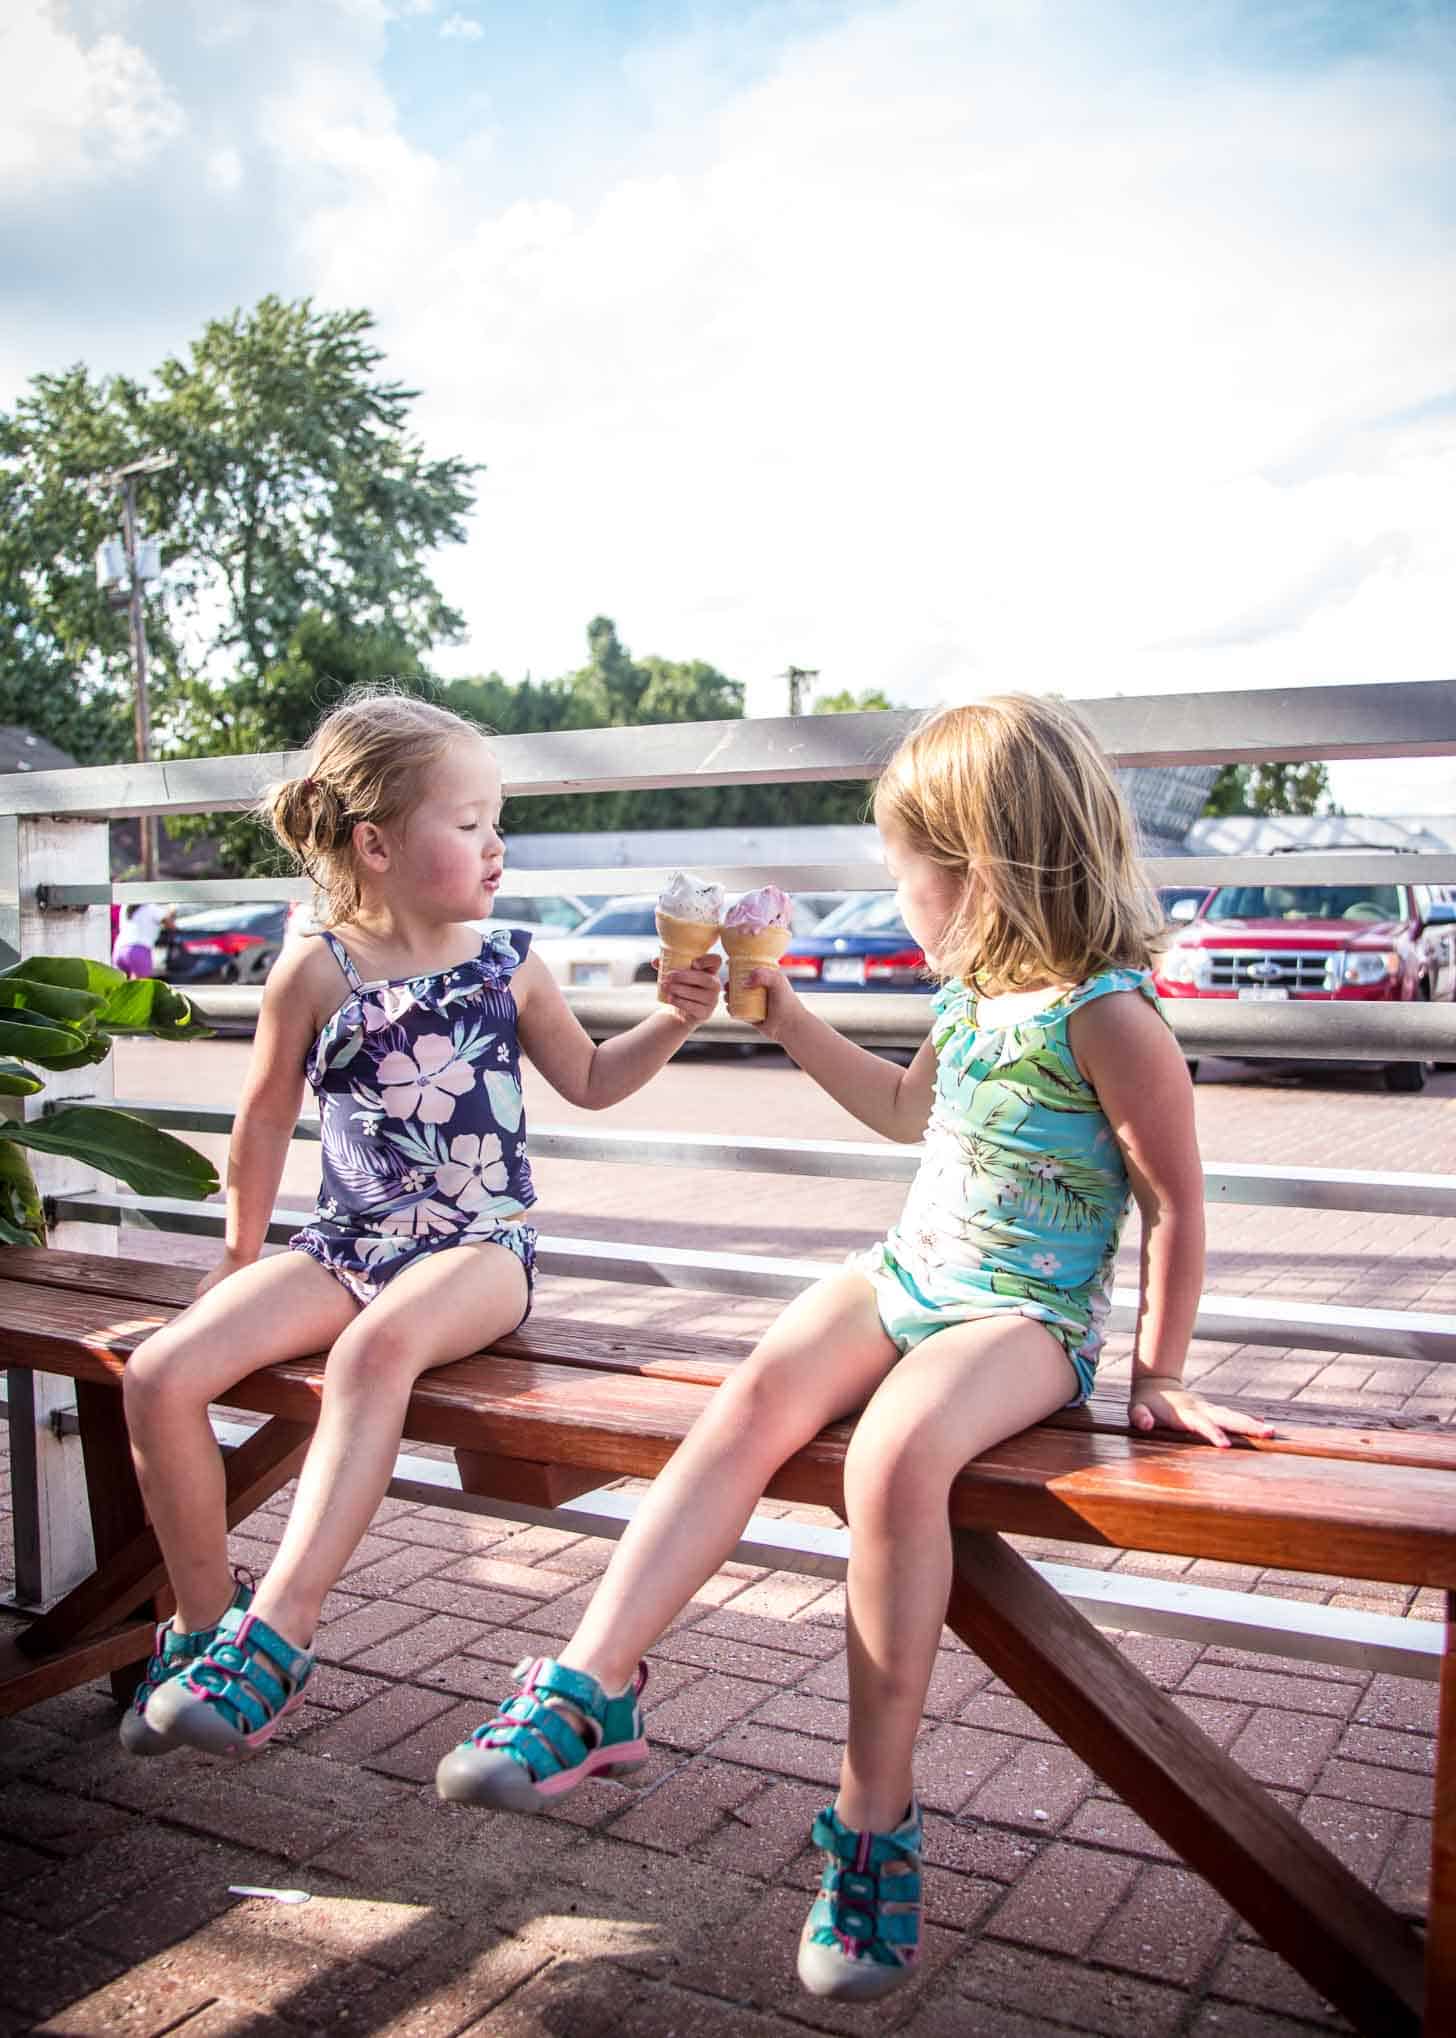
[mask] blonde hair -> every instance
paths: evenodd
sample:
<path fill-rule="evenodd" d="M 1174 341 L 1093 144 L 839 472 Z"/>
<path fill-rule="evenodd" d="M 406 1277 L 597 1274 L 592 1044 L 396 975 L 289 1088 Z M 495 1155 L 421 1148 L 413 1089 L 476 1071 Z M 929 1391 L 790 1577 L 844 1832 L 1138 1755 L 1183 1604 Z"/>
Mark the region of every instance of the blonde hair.
<path fill-rule="evenodd" d="M 280 843 L 317 886 L 323 924 L 338 925 L 354 918 L 363 896 L 353 844 L 353 829 L 366 822 L 385 827 L 404 822 L 419 804 L 430 772 L 452 743 L 464 736 L 481 738 L 484 732 L 476 725 L 434 703 L 389 690 L 360 688 L 352 690 L 322 721 L 309 744 L 309 772 L 270 787 L 256 810 Z"/>
<path fill-rule="evenodd" d="M 938 712 L 916 729 L 895 753 L 875 789 L 876 818 L 901 829 L 913 848 L 963 881 L 963 902 L 945 930 L 936 959 L 938 972 L 996 993 L 1052 983 L 1077 983 L 1106 966 L 1150 967 L 1165 919 L 1140 863 L 1132 814 L 1107 760 L 1084 723 L 1062 700 L 1009 693 Z"/>

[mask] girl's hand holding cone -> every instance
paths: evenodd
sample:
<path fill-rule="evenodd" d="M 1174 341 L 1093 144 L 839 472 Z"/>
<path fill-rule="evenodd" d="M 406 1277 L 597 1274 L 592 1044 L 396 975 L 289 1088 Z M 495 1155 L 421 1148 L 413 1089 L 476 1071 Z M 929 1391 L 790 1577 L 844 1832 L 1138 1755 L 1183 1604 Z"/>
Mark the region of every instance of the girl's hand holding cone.
<path fill-rule="evenodd" d="M 659 974 L 658 999 L 687 1024 L 696 1026 L 710 1018 L 717 1006 L 721 990 L 720 976 L 721 958 L 713 951 L 700 956 L 687 966 Z"/>

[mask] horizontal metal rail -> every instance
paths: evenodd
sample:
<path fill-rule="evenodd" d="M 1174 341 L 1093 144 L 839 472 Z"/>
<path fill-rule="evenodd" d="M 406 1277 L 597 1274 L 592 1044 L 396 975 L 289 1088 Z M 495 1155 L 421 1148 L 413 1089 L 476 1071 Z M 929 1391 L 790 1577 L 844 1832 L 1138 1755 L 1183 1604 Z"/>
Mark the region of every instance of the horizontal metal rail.
<path fill-rule="evenodd" d="M 1076 704 L 1114 763 L 1129 767 L 1193 763 L 1333 760 L 1456 755 L 1456 680 L 1078 700 Z M 872 777 L 920 715 L 890 712 L 653 725 L 495 738 L 493 744 L 509 795 L 763 783 L 807 783 Z M 0 785 L 0 814 L 99 817 L 236 811 L 254 804 L 269 782 L 304 769 L 303 753 L 274 753 L 7 775 Z"/>
<path fill-rule="evenodd" d="M 1389 1003 L 1312 998 L 1265 1004 L 1230 998 L 1168 998 L 1160 1005 L 1186 1055 L 1252 1059 L 1386 1062 L 1428 1060 L 1456 1063 L 1456 1005 L 1425 1002 Z M 852 1038 L 879 1047 L 914 1050 L 924 1043 L 930 1023 L 929 997 L 924 993 L 872 992 L 818 993 L 800 993 L 806 1007 Z M 632 1028 L 656 1005 L 653 991 L 646 985 L 616 990 L 568 988 L 567 1000 L 586 1030 L 603 1039 Z M 255 1022 L 263 994 L 259 987 L 202 985 L 188 994 L 208 1022 L 247 1031 Z M 699 1041 L 745 1044 L 760 1039 L 754 1029 L 720 1011 L 694 1035 Z"/>
<path fill-rule="evenodd" d="M 1157 885 L 1243 885 L 1260 883 L 1341 884 L 1427 883 L 1456 885 L 1456 853 L 1371 850 L 1348 854 L 1313 853 L 1296 856 L 1222 856 L 1212 852 L 1147 859 L 1150 880 Z M 54 884 L 42 888 L 42 905 L 49 910 L 71 910 L 105 903 L 239 904 L 312 899 L 314 888 L 306 878 L 135 881 L 106 884 Z M 870 859 L 848 863 L 795 865 L 777 862 L 725 865 L 696 863 L 695 872 L 731 892 L 752 888 L 771 879 L 789 892 L 826 893 L 888 890 L 891 884 L 882 862 Z M 508 866 L 507 890 L 532 898 L 566 893 L 615 898 L 657 893 L 674 873 L 669 866 L 610 865 L 549 868 Z"/>
<path fill-rule="evenodd" d="M 581 1128 L 572 1126 L 532 1126 L 529 1145 L 533 1157 L 714 1171 L 908 1182 L 914 1177 L 923 1148 L 867 1141 L 811 1141 L 783 1138 Z M 1323 1169 L 1294 1170 L 1253 1163 L 1233 1164 L 1205 1162 L 1205 1197 L 1208 1202 L 1456 1218 L 1456 1175 Z M 231 1131 L 236 1115 L 229 1110 L 127 1098 L 115 1105 L 167 1130 L 224 1135 Z M 319 1118 L 311 1114 L 299 1117 L 292 1137 L 302 1143 L 319 1141 Z"/>
<path fill-rule="evenodd" d="M 1325 1351 L 1440 1365 L 1456 1359 L 1456 1316 L 1408 1310 L 1394 1311 L 1284 1303 L 1271 1296 L 1229 1297 L 1204 1295 L 1192 1335 L 1215 1342 Z M 839 1262 L 541 1235 L 537 1261 L 542 1270 L 563 1277 L 789 1300 L 813 1283 L 840 1270 Z M 63 1193 L 53 1200 L 57 1219 L 115 1226 L 139 1226 L 198 1236 L 221 1237 L 226 1219 L 222 1205 L 98 1191 Z M 267 1243 L 283 1244 L 312 1217 L 311 1210 L 276 1207 L 266 1233 Z M 1114 1288 L 1108 1329 L 1129 1332 L 1136 1322 L 1139 1298 L 1135 1289 Z"/>

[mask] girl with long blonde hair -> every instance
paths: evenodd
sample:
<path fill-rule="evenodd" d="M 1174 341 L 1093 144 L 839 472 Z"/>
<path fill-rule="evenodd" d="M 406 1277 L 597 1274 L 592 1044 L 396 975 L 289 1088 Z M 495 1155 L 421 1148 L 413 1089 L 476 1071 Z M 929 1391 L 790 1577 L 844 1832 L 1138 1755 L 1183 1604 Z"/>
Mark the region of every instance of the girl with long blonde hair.
<path fill-rule="evenodd" d="M 799 1977 L 814 1994 L 855 1999 L 882 1995 L 908 1979 L 920 1938 L 921 1816 L 914 1797 L 913 1750 L 948 1600 L 952 1559 L 947 1496 L 958 1471 L 982 1451 L 1090 1393 L 1103 1341 L 1112 1267 L 1130 1199 L 1142 1216 L 1141 1290 L 1129 1406 L 1134 1428 L 1171 1427 L 1224 1446 L 1228 1431 L 1263 1428 L 1237 1412 L 1209 1406 L 1181 1383 L 1204 1270 L 1203 1189 L 1188 1070 L 1152 996 L 1151 961 L 1162 918 L 1138 865 L 1130 816 L 1113 774 L 1081 720 L 1058 701 L 1006 694 L 936 714 L 906 741 L 878 782 L 874 811 L 904 921 L 940 980 L 927 1041 L 903 1070 L 852 1044 L 804 1008 L 779 970 L 757 972 L 768 1002 L 761 1030 L 863 1123 L 894 1141 L 924 1141 L 924 1157 L 899 1220 L 884 1240 L 799 1297 L 713 1398 L 645 1499 L 575 1633 L 557 1657 L 522 1666 L 515 1694 L 440 1765 L 437 1787 L 449 1799 L 533 1811 L 590 1774 L 644 1761 L 640 1657 L 732 1550 L 774 1471 L 827 1424 L 862 1409 L 847 1455 L 849 1732 L 837 1797 L 813 1825 L 827 1868 L 800 1942 Z"/>

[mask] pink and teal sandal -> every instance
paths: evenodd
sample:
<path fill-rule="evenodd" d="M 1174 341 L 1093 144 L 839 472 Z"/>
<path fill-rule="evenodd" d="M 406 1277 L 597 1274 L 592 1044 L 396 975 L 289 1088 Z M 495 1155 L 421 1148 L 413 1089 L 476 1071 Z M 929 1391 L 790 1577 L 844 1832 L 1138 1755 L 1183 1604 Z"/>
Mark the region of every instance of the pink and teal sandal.
<path fill-rule="evenodd" d="M 610 1775 L 639 1768 L 649 1757 L 638 1701 L 647 1677 L 646 1664 L 640 1664 L 632 1687 L 613 1697 L 590 1675 L 548 1658 L 524 1659 L 512 1672 L 516 1694 L 438 1764 L 436 1791 L 443 1799 L 532 1813 L 593 1775 Z M 579 1714 L 584 1731 L 551 1700 L 559 1700 Z"/>
<path fill-rule="evenodd" d="M 310 1651 L 298 1649 L 251 1612 L 233 1608 L 223 1617 L 211 1646 L 185 1673 L 162 1684 L 147 1709 L 154 1728 L 170 1741 L 214 1753 L 236 1753 L 261 1747 L 300 1703 L 316 1659 Z"/>
<path fill-rule="evenodd" d="M 860 2001 L 886 1995 L 911 1978 L 920 1940 L 922 1819 L 918 1805 L 913 1802 L 906 1820 L 891 1834 L 856 1832 L 844 1825 L 831 1805 L 815 1820 L 811 1837 L 828 1854 L 818 1895 L 804 1927 L 798 1954 L 798 1977 L 807 1991 L 815 1996 Z"/>
<path fill-rule="evenodd" d="M 219 1633 L 218 1624 L 194 1631 L 178 1631 L 169 1620 L 157 1626 L 153 1652 L 144 1676 L 120 1724 L 119 1736 L 123 1749 L 130 1754 L 145 1757 L 166 1753 L 181 1744 L 158 1730 L 148 1708 L 157 1690 L 203 1657 Z M 239 1569 L 235 1575 L 235 1589 L 227 1611 L 246 1611 L 253 1599 L 254 1581 L 251 1574 Z"/>

